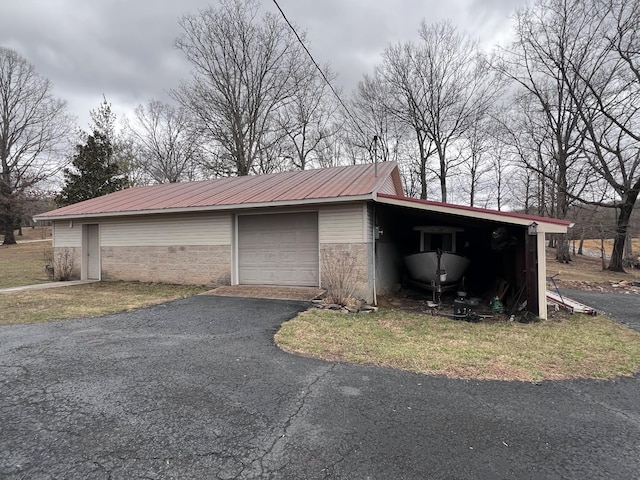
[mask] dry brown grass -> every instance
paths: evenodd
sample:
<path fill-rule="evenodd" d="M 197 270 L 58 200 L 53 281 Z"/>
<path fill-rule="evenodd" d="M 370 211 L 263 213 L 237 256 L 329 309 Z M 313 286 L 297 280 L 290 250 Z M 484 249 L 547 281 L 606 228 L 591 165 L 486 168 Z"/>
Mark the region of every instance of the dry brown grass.
<path fill-rule="evenodd" d="M 584 242 L 584 249 L 596 252 L 600 252 L 601 245 L 601 241 L 598 239 L 586 239 Z M 636 255 L 640 255 L 640 238 L 636 238 L 632 240 L 632 248 Z M 605 250 L 605 254 L 609 255 L 613 248 L 613 239 L 608 239 L 604 241 Z"/>
<path fill-rule="evenodd" d="M 640 370 L 640 334 L 602 316 L 594 317 L 577 315 L 531 324 L 500 322 L 473 324 L 440 317 L 392 309 L 383 309 L 375 314 L 346 315 L 327 311 L 310 311 L 285 324 L 276 336 L 276 341 L 285 351 L 330 360 L 380 365 L 419 373 L 469 379 L 491 379 L 525 381 L 557 380 L 575 378 L 609 378 L 634 374 Z M 640 271 L 631 269 L 624 273 L 604 271 L 599 257 L 575 256 L 569 265 L 555 262 L 555 249 L 547 249 L 547 274 L 561 273 L 555 278 L 560 287 L 611 289 L 611 282 L 640 280 Z M 640 246 L 634 247 L 640 253 Z"/>
<path fill-rule="evenodd" d="M 15 237 L 18 242 L 31 241 L 40 240 L 51 239 L 52 235 L 51 231 L 51 227 L 45 226 L 38 226 L 33 228 L 27 227 L 23 228 L 22 232 L 23 236 L 19 236 L 17 229 L 15 232 Z"/>
<path fill-rule="evenodd" d="M 130 282 L 102 282 L 87 285 L 69 286 L 44 290 L 25 291 L 20 293 L 0 294 L 0 324 L 37 322 L 93 316 L 130 310 L 196 294 L 206 291 L 207 287 L 201 286 L 173 285 Z M 51 245 L 50 241 L 38 242 L 32 243 L 20 243 L 16 245 L 0 246 L 0 289 L 49 282 L 45 269 L 44 252 Z M 24 236 L 17 241 L 39 240 L 50 236 L 50 228 L 37 228 L 23 230 Z"/>
<path fill-rule="evenodd" d="M 28 243 L 19 243 L 15 245 L 0 245 L 0 288 L 5 288 L 42 283 L 49 281 L 45 269 L 44 253 L 46 248 L 51 246 L 50 242 L 46 241 L 44 242 Z"/>
<path fill-rule="evenodd" d="M 380 365 L 419 373 L 469 379 L 491 379 L 525 381 L 557 380 L 575 378 L 607 378 L 632 375 L 640 369 L 640 334 L 606 318 L 576 315 L 559 320 L 527 324 L 512 322 L 500 322 L 475 324 L 422 314 L 386 309 L 374 314 L 349 315 L 322 310 L 311 310 L 284 324 L 276 336 L 277 345 L 290 352 L 330 360 Z"/>
<path fill-rule="evenodd" d="M 89 284 L 63 287 L 44 290 L 36 290 L 0 295 L 0 324 L 29 323 L 96 316 L 130 310 L 202 293 L 208 289 L 202 286 L 158 284 L 129 282 L 100 282 Z"/>
<path fill-rule="evenodd" d="M 547 256 L 547 276 L 559 274 L 556 278 L 556 282 L 587 282 L 595 284 L 606 284 L 623 280 L 633 281 L 640 280 L 640 270 L 634 269 L 627 269 L 625 273 L 613 272 L 602 269 L 602 262 L 600 258 L 586 255 L 572 255 L 572 261 L 568 264 L 560 263 L 555 260 L 555 249 L 551 248 L 547 248 L 546 252 Z"/>

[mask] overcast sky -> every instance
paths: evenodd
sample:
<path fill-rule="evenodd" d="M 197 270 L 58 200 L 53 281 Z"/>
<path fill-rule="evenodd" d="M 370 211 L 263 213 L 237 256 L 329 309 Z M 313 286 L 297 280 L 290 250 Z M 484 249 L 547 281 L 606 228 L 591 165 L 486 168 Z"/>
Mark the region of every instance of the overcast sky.
<path fill-rule="evenodd" d="M 76 116 L 80 127 L 87 129 L 90 110 L 97 108 L 105 94 L 117 116 L 130 115 L 137 104 L 154 99 L 168 101 L 167 91 L 189 76 L 189 68 L 173 45 L 179 31 L 178 19 L 185 14 L 195 14 L 200 10 L 217 4 L 217 0 L 0 0 L 0 45 L 16 50 L 35 66 L 38 72 L 53 82 L 55 95 L 68 101 L 70 112 Z M 365 73 L 371 72 L 374 65 L 379 62 L 382 50 L 391 43 L 417 39 L 417 31 L 423 18 L 429 23 L 449 18 L 458 28 L 477 38 L 488 48 L 499 42 L 505 42 L 510 34 L 512 13 L 526 0 L 362 0 L 277 0 L 289 20 L 308 34 L 307 45 L 318 62 L 331 64 L 338 77 L 335 83 L 348 94 Z M 272 0 L 262 0 L 263 9 L 278 13 Z"/>

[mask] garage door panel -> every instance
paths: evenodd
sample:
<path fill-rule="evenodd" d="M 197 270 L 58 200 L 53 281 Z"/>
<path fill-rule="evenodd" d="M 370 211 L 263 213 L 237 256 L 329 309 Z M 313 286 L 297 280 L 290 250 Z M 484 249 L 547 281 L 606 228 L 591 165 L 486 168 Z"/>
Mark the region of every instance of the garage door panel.
<path fill-rule="evenodd" d="M 318 220 L 317 213 L 306 213 L 238 216 L 238 243 L 239 283 L 244 284 L 289 285 L 296 286 L 317 286 L 319 282 L 318 249 Z"/>

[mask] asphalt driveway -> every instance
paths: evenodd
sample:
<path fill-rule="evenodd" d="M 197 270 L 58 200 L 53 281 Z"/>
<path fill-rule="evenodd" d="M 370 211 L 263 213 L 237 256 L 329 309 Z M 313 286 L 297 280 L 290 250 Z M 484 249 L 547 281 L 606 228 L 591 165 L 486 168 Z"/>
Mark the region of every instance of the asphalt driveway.
<path fill-rule="evenodd" d="M 286 479 L 585 479 L 634 479 L 640 478 L 640 379 L 524 383 L 460 381 L 411 374 L 379 368 L 325 362 L 288 355 L 274 347 L 272 336 L 279 324 L 306 307 L 305 303 L 199 296 L 128 313 L 99 318 L 44 324 L 0 327 L 0 479 L 128 479 L 132 478 L 229 479 L 271 478 Z"/>
<path fill-rule="evenodd" d="M 599 312 L 611 317 L 635 330 L 640 331 L 640 295 L 629 293 L 597 292 L 591 291 L 567 290 L 561 290 L 562 294 L 570 298 L 578 301 L 595 309 Z"/>

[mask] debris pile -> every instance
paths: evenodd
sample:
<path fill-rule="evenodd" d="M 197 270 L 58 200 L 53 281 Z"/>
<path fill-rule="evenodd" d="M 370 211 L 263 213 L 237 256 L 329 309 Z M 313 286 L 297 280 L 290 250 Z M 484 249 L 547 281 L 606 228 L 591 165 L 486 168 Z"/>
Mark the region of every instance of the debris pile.
<path fill-rule="evenodd" d="M 640 294 L 640 281 L 636 280 L 605 281 L 599 282 L 574 280 L 570 281 L 565 280 L 561 280 L 557 282 L 561 289 L 569 289 L 589 291 L 604 292 L 631 293 L 635 293 Z M 552 289 L 552 285 L 547 285 L 547 289 Z"/>
<path fill-rule="evenodd" d="M 350 302 L 346 305 L 342 305 L 333 303 L 328 303 L 322 299 L 318 299 L 312 301 L 314 307 L 321 309 L 328 310 L 337 311 L 343 313 L 363 313 L 376 312 L 378 309 L 378 307 L 370 305 L 360 301 L 356 301 Z"/>

